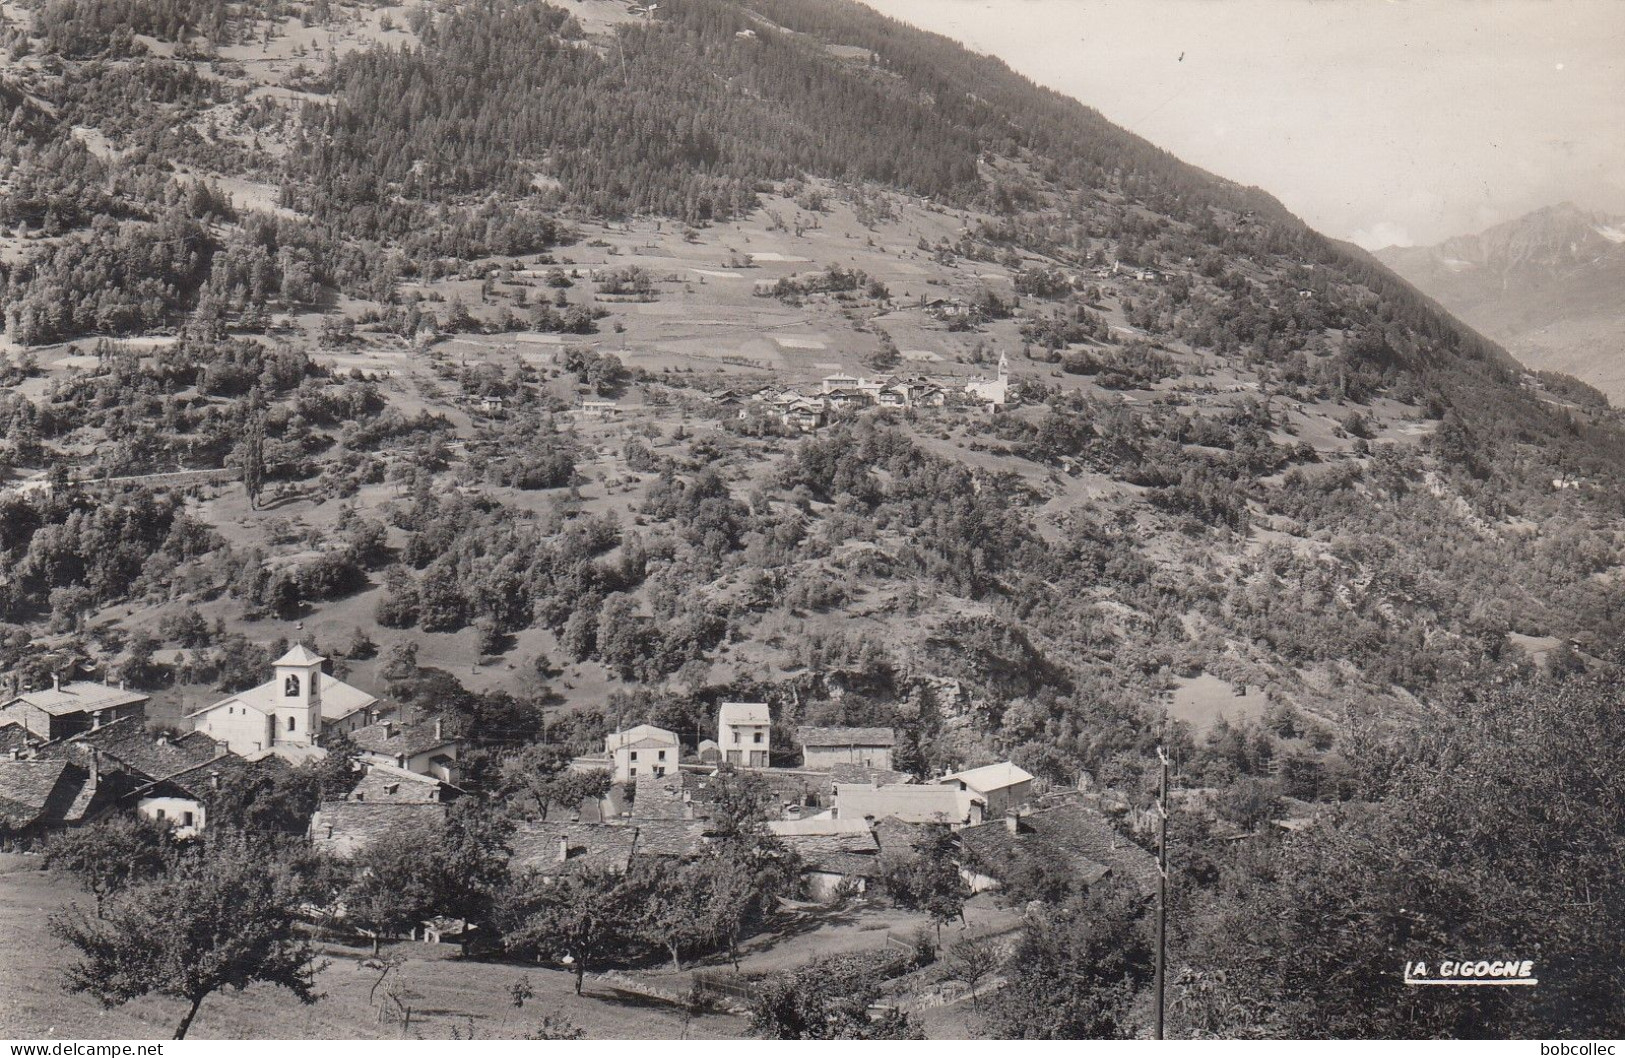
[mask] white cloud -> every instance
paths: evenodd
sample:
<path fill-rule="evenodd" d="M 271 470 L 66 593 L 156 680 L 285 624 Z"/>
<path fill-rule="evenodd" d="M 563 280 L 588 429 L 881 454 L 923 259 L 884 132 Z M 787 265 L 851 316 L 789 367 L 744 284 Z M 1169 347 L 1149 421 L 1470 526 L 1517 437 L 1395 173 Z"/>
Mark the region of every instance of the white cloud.
<path fill-rule="evenodd" d="M 1367 228 L 1357 229 L 1350 233 L 1350 240 L 1365 249 L 1372 251 L 1392 246 L 1409 246 L 1414 244 L 1405 226 L 1391 221 L 1381 221 Z"/>

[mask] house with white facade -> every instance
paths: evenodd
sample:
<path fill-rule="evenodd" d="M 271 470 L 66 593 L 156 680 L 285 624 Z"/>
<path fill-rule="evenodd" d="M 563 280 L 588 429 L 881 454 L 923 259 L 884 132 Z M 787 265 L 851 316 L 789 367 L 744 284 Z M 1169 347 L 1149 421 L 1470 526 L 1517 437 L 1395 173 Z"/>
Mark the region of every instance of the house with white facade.
<path fill-rule="evenodd" d="M 137 816 L 169 827 L 174 837 L 183 839 L 196 837 L 204 833 L 208 825 L 211 807 L 234 786 L 240 787 L 246 778 L 267 768 L 286 769 L 287 765 L 273 758 L 250 763 L 241 757 L 227 755 L 202 762 L 184 770 L 144 784 L 124 797 L 124 803 L 133 805 Z"/>
<path fill-rule="evenodd" d="M 624 731 L 614 732 L 606 737 L 605 751 L 610 759 L 613 782 L 621 783 L 633 781 L 640 775 L 662 776 L 676 771 L 681 755 L 681 742 L 674 732 L 648 724 L 641 724 Z"/>
<path fill-rule="evenodd" d="M 444 723 L 440 718 L 414 723 L 407 723 L 389 716 L 355 730 L 350 736 L 363 762 L 388 764 L 449 783 L 456 783 L 460 777 L 460 761 L 464 740 L 446 735 Z"/>
<path fill-rule="evenodd" d="M 1025 806 L 1031 799 L 1034 776 L 1010 762 L 1003 762 L 945 775 L 936 781 L 940 785 L 946 785 L 976 795 L 984 800 L 989 818 L 1001 817 L 1011 810 Z"/>
<path fill-rule="evenodd" d="M 765 703 L 723 702 L 719 708 L 718 739 L 724 762 L 739 766 L 764 768 L 769 766 L 771 745 L 771 723 L 769 706 Z"/>
<path fill-rule="evenodd" d="M 833 818 L 843 820 L 867 819 L 872 823 L 890 819 L 903 824 L 939 824 L 955 828 L 982 823 L 987 817 L 987 802 L 978 794 L 947 785 L 892 784 L 882 785 L 835 783 Z"/>
<path fill-rule="evenodd" d="M 829 394 L 837 391 L 856 390 L 865 380 L 861 378 L 842 372 L 823 377 L 820 383 L 822 393 Z"/>

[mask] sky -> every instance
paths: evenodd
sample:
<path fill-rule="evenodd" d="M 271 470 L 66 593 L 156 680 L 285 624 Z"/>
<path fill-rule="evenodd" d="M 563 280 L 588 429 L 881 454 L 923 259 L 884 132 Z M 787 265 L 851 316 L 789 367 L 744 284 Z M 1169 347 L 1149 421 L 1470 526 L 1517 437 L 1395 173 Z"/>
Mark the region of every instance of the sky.
<path fill-rule="evenodd" d="M 1218 175 L 1264 188 L 1318 230 L 1368 247 L 1432 244 L 1566 201 L 1587 209 L 1625 216 L 1625 0 L 863 0 L 875 10 L 997 56 L 1032 80 L 1077 98 L 1118 124 Z"/>

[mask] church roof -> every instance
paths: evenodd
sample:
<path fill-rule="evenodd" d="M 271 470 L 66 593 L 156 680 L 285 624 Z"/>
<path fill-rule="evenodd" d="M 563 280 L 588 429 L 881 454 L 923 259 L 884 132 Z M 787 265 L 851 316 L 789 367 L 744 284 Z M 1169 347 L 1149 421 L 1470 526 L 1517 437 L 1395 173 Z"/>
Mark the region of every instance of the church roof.
<path fill-rule="evenodd" d="M 321 715 L 324 721 L 340 720 L 376 703 L 377 697 L 324 673 L 320 683 Z M 230 703 L 237 703 L 270 714 L 282 699 L 282 681 L 274 677 L 261 685 L 226 697 L 213 704 L 187 715 L 197 716 Z"/>

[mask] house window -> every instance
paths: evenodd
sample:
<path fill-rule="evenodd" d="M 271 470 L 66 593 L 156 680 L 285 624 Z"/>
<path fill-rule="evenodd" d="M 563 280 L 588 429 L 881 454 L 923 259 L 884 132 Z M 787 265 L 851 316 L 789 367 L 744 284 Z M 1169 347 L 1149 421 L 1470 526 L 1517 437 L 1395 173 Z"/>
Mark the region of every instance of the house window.
<path fill-rule="evenodd" d="M 628 777 L 635 777 L 637 774 L 637 768 L 633 767 L 628 769 Z"/>
<path fill-rule="evenodd" d="M 296 730 L 296 718 L 293 716 L 288 716 L 287 731 L 292 732 Z"/>
<path fill-rule="evenodd" d="M 629 751 L 629 761 L 637 761 L 638 757 L 637 751 Z"/>
<path fill-rule="evenodd" d="M 155 816 L 156 821 L 161 822 L 165 821 L 165 809 L 156 809 Z"/>
<path fill-rule="evenodd" d="M 754 732 L 754 741 L 757 745 L 763 743 L 764 739 L 764 735 L 761 731 Z"/>
<path fill-rule="evenodd" d="M 286 679 L 284 685 L 284 697 L 298 697 L 300 693 L 300 684 L 299 677 L 294 674 L 290 674 Z"/>
<path fill-rule="evenodd" d="M 658 767 L 654 770 L 657 777 L 663 777 L 666 773 L 666 768 L 662 767 Z"/>
<path fill-rule="evenodd" d="M 734 743 L 740 742 L 740 734 L 737 729 L 732 731 L 732 739 Z"/>
<path fill-rule="evenodd" d="M 182 825 L 186 827 L 192 827 L 194 824 L 194 816 L 192 812 L 187 811 L 182 813 Z"/>
<path fill-rule="evenodd" d="M 662 761 L 666 760 L 666 751 L 662 750 L 658 752 L 658 759 Z"/>

